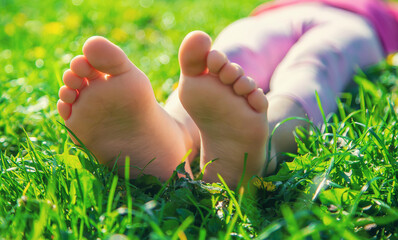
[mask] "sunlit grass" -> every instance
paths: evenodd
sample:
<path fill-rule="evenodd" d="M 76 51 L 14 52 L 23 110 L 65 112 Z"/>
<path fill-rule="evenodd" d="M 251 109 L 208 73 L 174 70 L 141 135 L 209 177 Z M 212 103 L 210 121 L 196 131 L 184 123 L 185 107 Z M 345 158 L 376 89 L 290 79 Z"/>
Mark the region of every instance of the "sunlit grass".
<path fill-rule="evenodd" d="M 128 55 L 130 59 L 150 77 L 158 99 L 164 102 L 178 80 L 179 72 L 177 57 L 179 43 L 188 32 L 199 29 L 207 32 L 213 37 L 232 21 L 248 15 L 252 9 L 263 1 L 192 1 L 182 0 L 96 1 L 92 0 L 44 1 L 0 0 L 0 92 L 0 239 L 83 239 L 108 238 L 128 239 L 241 239 L 258 238 L 283 239 L 288 238 L 333 239 L 396 238 L 398 214 L 397 195 L 397 113 L 397 69 L 386 62 L 357 76 L 354 90 L 342 95 L 337 113 L 328 117 L 327 125 L 319 129 L 315 126 L 309 130 L 299 129 L 296 133 L 299 154 L 291 155 L 293 161 L 282 164 L 277 175 L 258 179 L 252 188 L 258 188 L 257 196 L 253 195 L 251 189 L 232 191 L 222 184 L 207 185 L 197 181 L 178 178 L 176 174 L 164 184 L 151 175 L 132 180 L 115 176 L 113 172 L 96 163 L 91 155 L 75 147 L 69 139 L 56 110 L 57 92 L 62 83 L 62 73 L 72 58 L 80 53 L 84 40 L 93 35 L 103 35 L 119 45 Z M 389 58 L 389 63 L 393 63 L 394 58 Z"/>

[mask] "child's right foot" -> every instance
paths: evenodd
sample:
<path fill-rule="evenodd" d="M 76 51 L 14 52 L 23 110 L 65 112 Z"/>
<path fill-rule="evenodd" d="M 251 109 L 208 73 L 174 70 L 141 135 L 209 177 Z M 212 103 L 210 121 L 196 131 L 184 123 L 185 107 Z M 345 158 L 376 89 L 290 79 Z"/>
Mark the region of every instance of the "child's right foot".
<path fill-rule="evenodd" d="M 124 174 L 125 157 L 130 156 L 131 176 L 135 177 L 141 172 L 133 166 L 141 168 L 146 167 L 144 173 L 155 175 L 164 180 L 168 179 L 191 147 L 185 129 L 170 116 L 156 101 L 148 78 L 130 61 L 120 48 L 101 37 L 93 37 L 86 42 L 83 48 L 84 56 L 78 56 L 71 61 L 71 69 L 66 71 L 63 78 L 65 85 L 60 90 L 59 95 L 58 110 L 66 125 L 84 144 L 97 158 L 99 162 L 112 167 L 115 160 L 119 155 L 118 165 L 120 175 Z M 152 159 L 156 159 L 147 166 L 146 166 Z M 189 166 L 185 169 L 189 172 Z"/>
<path fill-rule="evenodd" d="M 244 160 L 244 154 L 248 153 L 245 183 L 254 175 L 261 175 L 265 164 L 265 157 L 266 143 L 268 136 L 268 124 L 266 115 L 268 104 L 265 96 L 261 90 L 257 89 L 255 83 L 243 74 L 242 68 L 229 62 L 225 55 L 215 50 L 211 51 L 211 38 L 202 32 L 193 32 L 185 38 L 180 48 L 180 62 L 182 75 L 180 80 L 179 91 L 181 102 L 199 128 L 201 139 L 201 167 L 213 159 L 218 159 L 206 167 L 204 174 L 204 180 L 208 182 L 219 182 L 218 173 L 222 176 L 229 186 L 237 186 L 243 172 Z"/>

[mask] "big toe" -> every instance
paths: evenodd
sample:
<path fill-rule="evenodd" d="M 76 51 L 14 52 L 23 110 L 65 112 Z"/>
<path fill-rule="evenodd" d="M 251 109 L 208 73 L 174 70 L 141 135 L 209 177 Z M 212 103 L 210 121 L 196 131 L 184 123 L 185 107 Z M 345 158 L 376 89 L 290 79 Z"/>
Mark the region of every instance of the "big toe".
<path fill-rule="evenodd" d="M 83 47 L 83 52 L 88 61 L 93 67 L 102 72 L 114 76 L 119 75 L 129 71 L 132 68 L 133 64 L 128 58 L 123 51 L 123 50 L 108 40 L 102 37 L 98 36 L 94 36 L 89 38 L 85 43 Z"/>
<path fill-rule="evenodd" d="M 188 76 L 197 76 L 205 72 L 207 68 L 206 63 L 207 56 L 210 50 L 211 46 L 211 39 L 206 33 L 199 31 L 195 31 L 188 34 L 184 39 L 180 47 L 179 54 L 179 61 L 182 74 Z"/>

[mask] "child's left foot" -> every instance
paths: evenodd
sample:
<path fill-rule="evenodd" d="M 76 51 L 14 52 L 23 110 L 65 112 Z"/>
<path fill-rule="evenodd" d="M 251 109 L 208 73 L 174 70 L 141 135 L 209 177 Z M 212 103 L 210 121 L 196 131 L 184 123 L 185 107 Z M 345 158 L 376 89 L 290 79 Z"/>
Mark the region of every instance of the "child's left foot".
<path fill-rule="evenodd" d="M 229 186 L 235 187 L 241 178 L 244 168 L 244 154 L 248 153 L 245 177 L 245 183 L 254 175 L 260 175 L 264 169 L 266 144 L 268 133 L 268 124 L 266 115 L 268 104 L 265 96 L 261 90 L 257 89 L 255 84 L 252 80 L 245 76 L 241 68 L 237 65 L 232 63 L 219 51 L 210 51 L 211 45 L 211 38 L 202 32 L 193 32 L 185 38 L 180 48 L 180 62 L 182 74 L 179 87 L 180 100 L 185 108 L 199 128 L 201 137 L 201 167 L 213 159 L 218 159 L 206 167 L 204 177 L 205 182 L 220 182 L 217 173 L 221 175 Z"/>
<path fill-rule="evenodd" d="M 149 80 L 127 57 L 121 49 L 102 37 L 94 37 L 87 40 L 83 48 L 84 56 L 78 56 L 71 61 L 71 69 L 66 71 L 63 78 L 65 86 L 61 87 L 59 94 L 58 110 L 66 125 L 97 158 L 99 162 L 112 167 L 117 159 L 117 166 L 121 175 L 124 175 L 125 157 L 130 156 L 130 176 L 135 177 L 141 173 L 137 168 L 145 169 L 144 173 L 155 175 L 166 181 L 172 174 L 190 148 L 190 139 L 185 127 L 159 105 L 156 100 Z M 190 171 L 188 164 L 185 170 Z M 79 144 L 75 138 L 74 143 Z"/>

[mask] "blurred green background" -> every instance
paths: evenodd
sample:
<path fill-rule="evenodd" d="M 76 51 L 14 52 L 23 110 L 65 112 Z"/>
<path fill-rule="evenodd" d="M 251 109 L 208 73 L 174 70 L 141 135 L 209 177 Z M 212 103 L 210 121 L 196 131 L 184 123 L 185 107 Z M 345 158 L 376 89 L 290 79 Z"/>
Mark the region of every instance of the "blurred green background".
<path fill-rule="evenodd" d="M 10 79 L 22 77 L 28 78 L 27 83 L 35 83 L 41 88 L 47 88 L 53 90 L 59 88 L 61 74 L 72 57 L 81 53 L 81 46 L 87 38 L 93 35 L 105 36 L 118 45 L 126 52 L 133 62 L 151 77 L 156 86 L 162 85 L 167 78 L 175 78 L 178 74 L 178 64 L 176 59 L 179 43 L 188 32 L 199 29 L 207 32 L 213 37 L 232 21 L 248 15 L 254 7 L 262 1 L 211 1 L 207 0 L 197 1 L 168 0 L 104 1 L 82 0 L 60 1 L 19 1 L 1 0 L 0 23 L 3 27 L 1 35 L 1 63 L 4 73 L 1 77 Z M 162 94 L 158 92 L 157 96 L 164 100 Z M 170 90 L 165 86 L 166 93 Z"/>
<path fill-rule="evenodd" d="M 148 75 L 152 82 L 156 96 L 159 101 L 164 101 L 172 90 L 174 84 L 178 81 L 179 71 L 177 56 L 179 44 L 187 33 L 194 30 L 203 30 L 210 34 L 213 38 L 226 26 L 233 21 L 246 16 L 258 5 L 264 1 L 256 0 L 241 1 L 185 0 L 145 0 L 113 1 L 71 0 L 67 1 L 41 0 L 26 1 L 22 0 L 0 0 L 0 149 L 14 153 L 19 149 L 20 142 L 24 142 L 24 133 L 21 129 L 25 129 L 34 141 L 45 142 L 50 146 L 66 140 L 66 134 L 56 121 L 63 121 L 56 113 L 57 92 L 62 83 L 62 72 L 68 68 L 70 60 L 75 56 L 81 54 L 81 47 L 86 39 L 94 35 L 100 35 L 108 38 L 123 49 L 134 63 Z"/>

